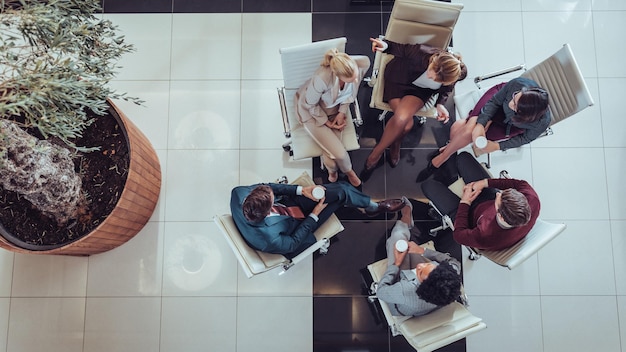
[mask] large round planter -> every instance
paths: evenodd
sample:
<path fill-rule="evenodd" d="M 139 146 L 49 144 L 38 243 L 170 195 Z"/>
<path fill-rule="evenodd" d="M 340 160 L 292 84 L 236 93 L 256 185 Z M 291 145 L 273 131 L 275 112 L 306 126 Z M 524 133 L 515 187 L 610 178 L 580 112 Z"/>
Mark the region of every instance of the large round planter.
<path fill-rule="evenodd" d="M 48 254 L 86 256 L 107 251 L 117 247 L 134 237 L 146 224 L 154 211 L 159 197 L 161 182 L 161 174 L 159 161 L 156 152 L 146 137 L 125 115 L 113 102 L 109 101 L 111 114 L 118 119 L 120 126 L 127 137 L 130 159 L 128 175 L 124 189 L 116 206 L 107 218 L 96 228 L 91 232 L 75 241 L 52 249 L 36 250 L 26 249 L 13 244 L 0 235 L 0 247 L 18 253 Z"/>

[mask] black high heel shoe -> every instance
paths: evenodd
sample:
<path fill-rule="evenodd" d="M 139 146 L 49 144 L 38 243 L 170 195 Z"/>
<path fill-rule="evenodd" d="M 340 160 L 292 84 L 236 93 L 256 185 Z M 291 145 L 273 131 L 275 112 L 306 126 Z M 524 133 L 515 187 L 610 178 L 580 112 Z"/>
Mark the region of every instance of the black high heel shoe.
<path fill-rule="evenodd" d="M 366 159 L 363 170 L 359 173 L 359 177 L 361 180 L 361 185 L 365 182 L 370 179 L 374 171 L 375 170 L 381 166 L 382 166 L 384 162 L 382 154 L 381 156 L 377 162 L 373 167 L 368 168 L 367 165 L 367 159 Z"/>
<path fill-rule="evenodd" d="M 416 183 L 420 183 L 424 181 L 430 177 L 437 169 L 432 163 L 431 159 L 428 163 L 427 167 L 420 171 L 416 179 Z"/>

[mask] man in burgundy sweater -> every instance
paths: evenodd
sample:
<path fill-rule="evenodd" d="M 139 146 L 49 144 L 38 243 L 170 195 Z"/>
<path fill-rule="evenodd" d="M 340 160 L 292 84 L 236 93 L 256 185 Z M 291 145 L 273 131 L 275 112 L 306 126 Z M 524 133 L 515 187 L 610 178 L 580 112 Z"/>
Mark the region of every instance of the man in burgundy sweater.
<path fill-rule="evenodd" d="M 457 164 L 460 174 L 466 182 L 460 199 L 445 186 L 437 181 L 429 180 L 421 185 L 424 193 L 438 208 L 442 213 L 450 215 L 454 220 L 455 229 L 452 236 L 458 243 L 483 250 L 500 250 L 511 246 L 526 236 L 535 223 L 540 211 L 540 201 L 535 191 L 526 181 L 514 179 L 492 179 L 477 161 L 467 151 L 457 155 Z"/>

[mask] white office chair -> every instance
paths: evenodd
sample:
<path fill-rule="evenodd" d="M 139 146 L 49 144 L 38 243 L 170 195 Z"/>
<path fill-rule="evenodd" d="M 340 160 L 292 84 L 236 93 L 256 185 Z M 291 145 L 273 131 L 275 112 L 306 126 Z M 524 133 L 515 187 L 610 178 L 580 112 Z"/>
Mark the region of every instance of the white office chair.
<path fill-rule="evenodd" d="M 481 250 L 468 246 L 464 246 L 469 250 L 469 260 L 476 260 L 483 256 L 497 264 L 506 267 L 510 270 L 516 267 L 537 252 L 566 229 L 566 224 L 560 223 L 553 223 L 547 222 L 541 219 L 537 219 L 530 231 L 525 237 L 510 247 L 502 250 L 493 251 Z M 431 235 L 436 235 L 437 231 L 444 230 L 449 228 L 454 231 L 453 220 L 447 215 L 440 212 L 434 203 L 428 202 L 442 217 L 442 225 L 429 231 Z M 462 178 L 459 179 L 447 187 L 460 198 L 465 184 Z M 504 170 L 500 172 L 500 178 L 510 178 L 508 171 Z"/>
<path fill-rule="evenodd" d="M 487 327 L 480 317 L 473 316 L 463 304 L 455 302 L 440 308 L 428 314 L 418 317 L 393 316 L 388 306 L 384 301 L 378 300 L 393 336 L 403 335 L 408 343 L 419 352 L 429 352 L 450 344 Z M 387 259 L 383 259 L 367 266 L 374 282 L 380 281 L 387 268 Z"/>
<path fill-rule="evenodd" d="M 346 37 L 341 37 L 297 46 L 280 49 L 284 86 L 278 88 L 278 92 L 285 137 L 289 139 L 283 144 L 283 149 L 289 152 L 294 160 L 323 156 L 323 151 L 311 137 L 300 122 L 295 111 L 295 95 L 299 88 L 310 78 L 319 67 L 326 52 L 331 49 L 336 48 L 341 52 L 345 52 L 345 45 L 347 41 Z M 359 149 L 359 145 L 355 125 L 362 125 L 362 120 L 358 106 L 358 101 L 354 102 L 354 119 L 350 110 L 347 117 L 353 120 L 354 124 L 348 123 L 342 133 L 342 143 L 348 151 Z"/>
<path fill-rule="evenodd" d="M 524 72 L 521 76 L 534 80 L 549 93 L 549 107 L 552 118 L 550 126 L 541 136 L 554 134 L 551 126 L 573 115 L 594 104 L 593 99 L 586 84 L 569 44 L 565 44 L 562 48 L 548 58 Z M 477 89 L 463 94 L 454 95 L 457 116 L 463 118 L 469 117 L 469 113 L 474 107 L 487 89 L 481 88 L 480 83 L 486 80 L 519 70 L 525 69 L 525 64 L 517 66 L 482 76 L 478 76 L 474 79 Z M 490 155 L 488 154 L 487 168 L 491 166 Z"/>
<path fill-rule="evenodd" d="M 248 278 L 281 266 L 282 270 L 278 273 L 281 275 L 287 270 L 313 253 L 318 250 L 322 254 L 326 254 L 327 250 L 330 245 L 330 238 L 345 229 L 339 220 L 334 214 L 314 232 L 317 242 L 295 257 L 290 260 L 282 255 L 262 252 L 254 249 L 249 246 L 241 235 L 234 222 L 230 214 L 225 214 L 214 217 L 214 221 L 224 236 L 240 264 L 244 272 Z M 315 185 L 310 176 L 305 172 L 291 183 L 303 186 Z"/>
<path fill-rule="evenodd" d="M 430 0 L 396 0 L 394 4 L 384 37 L 385 38 L 398 43 L 413 44 L 425 44 L 444 49 L 448 48 L 452 37 L 452 32 L 464 5 L 457 3 L 448 3 Z M 376 52 L 372 73 L 369 84 L 373 88 L 370 107 L 382 110 L 378 120 L 383 120 L 387 112 L 391 111 L 391 107 L 383 101 L 384 81 L 384 72 L 386 65 L 394 56 L 389 54 Z M 418 117 L 436 117 L 437 113 L 434 105 L 437 97 L 433 96 L 417 114 Z"/>

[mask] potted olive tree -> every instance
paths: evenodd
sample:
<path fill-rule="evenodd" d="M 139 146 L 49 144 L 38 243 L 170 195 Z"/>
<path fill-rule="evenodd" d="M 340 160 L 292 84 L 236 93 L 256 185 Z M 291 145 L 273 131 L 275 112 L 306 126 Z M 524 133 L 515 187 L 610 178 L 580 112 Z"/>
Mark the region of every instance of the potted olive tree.
<path fill-rule="evenodd" d="M 0 247 L 18 252 L 54 254 L 87 255 L 109 250 L 129 240 L 146 224 L 158 201 L 161 179 L 159 160 L 149 141 L 110 100 L 119 98 L 141 102 L 109 88 L 108 84 L 115 74 L 119 57 L 133 50 L 110 21 L 98 19 L 94 14 L 101 12 L 99 0 L 0 0 Z"/>

